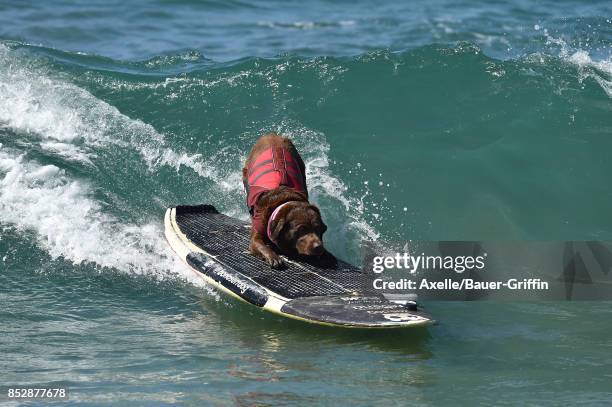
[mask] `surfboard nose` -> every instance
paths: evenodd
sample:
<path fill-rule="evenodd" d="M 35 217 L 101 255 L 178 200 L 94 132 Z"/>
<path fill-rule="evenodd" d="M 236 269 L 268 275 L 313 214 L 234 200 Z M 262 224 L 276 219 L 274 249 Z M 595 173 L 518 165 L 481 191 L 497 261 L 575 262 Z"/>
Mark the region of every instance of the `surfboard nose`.
<path fill-rule="evenodd" d="M 414 311 L 403 305 L 390 302 L 382 296 L 374 295 L 341 295 L 300 298 L 289 301 L 282 306 L 281 311 L 291 316 L 321 323 L 351 327 L 373 328 L 378 327 L 405 327 L 426 326 L 434 322 L 428 314 L 420 311 Z"/>

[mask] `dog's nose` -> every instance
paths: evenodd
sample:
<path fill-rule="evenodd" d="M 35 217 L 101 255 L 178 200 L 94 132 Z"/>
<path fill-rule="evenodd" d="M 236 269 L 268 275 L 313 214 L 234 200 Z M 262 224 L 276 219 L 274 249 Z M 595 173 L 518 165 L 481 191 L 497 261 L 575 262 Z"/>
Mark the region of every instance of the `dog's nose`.
<path fill-rule="evenodd" d="M 319 255 L 323 253 L 323 247 L 321 243 L 314 243 L 312 247 L 312 250 L 313 254 Z"/>

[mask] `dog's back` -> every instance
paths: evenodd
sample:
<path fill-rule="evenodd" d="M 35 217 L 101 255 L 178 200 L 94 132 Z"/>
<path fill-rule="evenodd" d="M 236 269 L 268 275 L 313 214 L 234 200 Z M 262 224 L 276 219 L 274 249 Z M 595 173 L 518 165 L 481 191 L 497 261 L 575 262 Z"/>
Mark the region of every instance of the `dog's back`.
<path fill-rule="evenodd" d="M 259 138 L 257 142 L 253 147 L 246 161 L 242 172 L 243 178 L 243 182 L 248 182 L 248 173 L 252 163 L 261 153 L 270 148 L 285 148 L 296 158 L 305 182 L 305 165 L 295 146 L 289 138 L 275 134 L 267 134 Z"/>

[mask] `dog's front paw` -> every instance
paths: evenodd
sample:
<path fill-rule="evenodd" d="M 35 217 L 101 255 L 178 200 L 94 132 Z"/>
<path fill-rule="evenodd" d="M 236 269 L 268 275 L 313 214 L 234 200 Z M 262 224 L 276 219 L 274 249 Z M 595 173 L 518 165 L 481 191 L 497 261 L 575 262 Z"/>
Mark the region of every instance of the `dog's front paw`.
<path fill-rule="evenodd" d="M 273 268 L 275 269 L 279 269 L 283 267 L 284 266 L 284 262 L 281 257 L 277 254 L 273 253 L 266 256 L 265 257 L 266 262 Z"/>

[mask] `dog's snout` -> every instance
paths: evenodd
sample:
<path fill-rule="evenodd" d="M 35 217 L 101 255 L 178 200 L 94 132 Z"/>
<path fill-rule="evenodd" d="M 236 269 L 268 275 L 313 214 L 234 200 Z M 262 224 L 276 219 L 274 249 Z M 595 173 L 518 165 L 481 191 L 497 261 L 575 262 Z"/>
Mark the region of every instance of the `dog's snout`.
<path fill-rule="evenodd" d="M 303 236 L 297 241 L 296 248 L 299 253 L 305 255 L 319 255 L 323 254 L 324 250 L 323 244 L 320 238 L 314 233 L 310 233 Z"/>
<path fill-rule="evenodd" d="M 312 253 L 316 255 L 319 255 L 323 253 L 323 246 L 320 241 L 318 242 L 314 242 L 312 246 Z"/>

